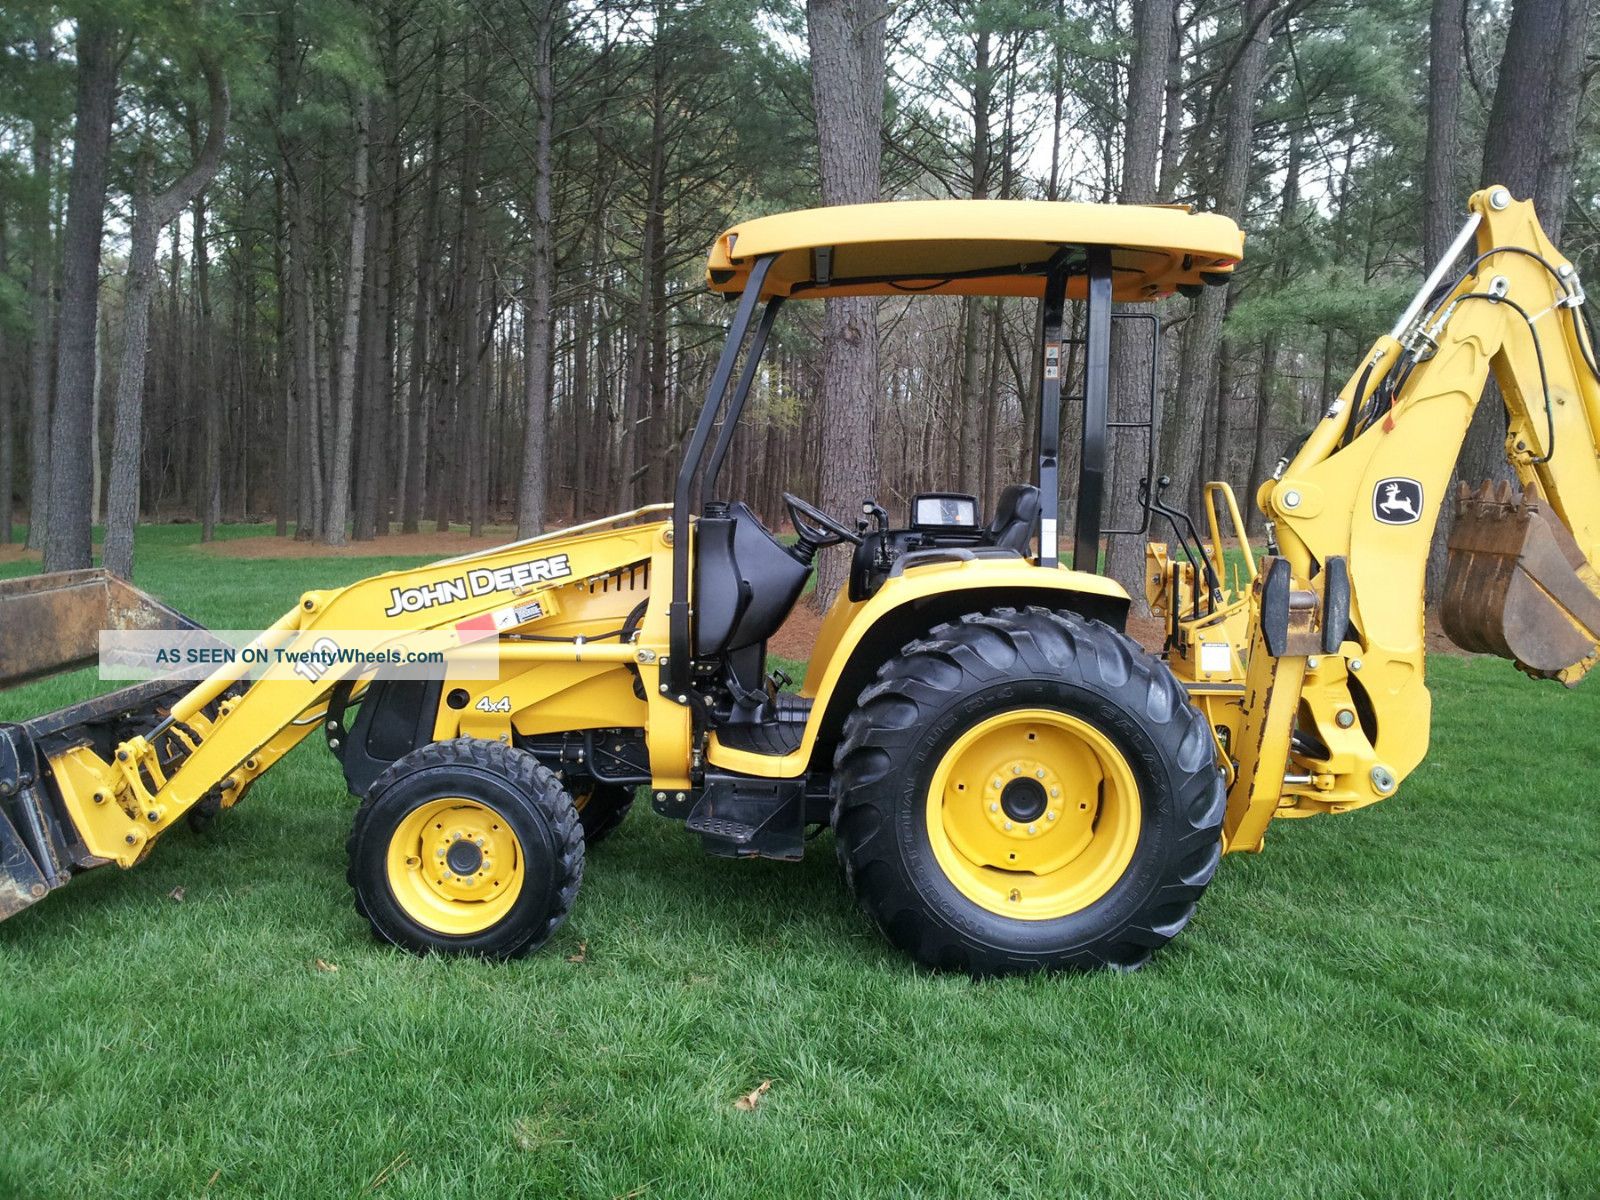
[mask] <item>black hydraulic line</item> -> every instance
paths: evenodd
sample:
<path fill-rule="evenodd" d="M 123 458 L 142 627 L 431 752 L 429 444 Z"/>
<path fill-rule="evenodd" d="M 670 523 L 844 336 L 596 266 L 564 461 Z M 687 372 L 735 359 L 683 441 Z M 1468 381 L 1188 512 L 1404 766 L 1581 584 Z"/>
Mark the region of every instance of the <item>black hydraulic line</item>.
<path fill-rule="evenodd" d="M 1351 398 L 1351 408 L 1346 420 L 1345 428 L 1340 438 L 1339 445 L 1341 449 L 1352 441 L 1356 434 L 1360 421 L 1360 413 L 1365 406 L 1366 388 L 1374 366 L 1373 362 L 1369 360 L 1360 376 Z"/>
<path fill-rule="evenodd" d="M 713 497 L 713 490 L 729 450 L 762 357 L 768 337 L 783 301 L 783 297 L 774 297 L 768 302 L 745 355 L 744 365 L 722 421 L 722 425 L 702 478 L 700 497 L 702 510 Z"/>
<path fill-rule="evenodd" d="M 1221 598 L 1222 587 L 1210 560 L 1204 553 L 1202 539 L 1192 517 L 1188 512 L 1174 508 L 1163 501 L 1159 496 L 1171 483 L 1169 476 L 1162 476 L 1157 481 L 1144 480 L 1141 484 L 1142 500 L 1149 511 L 1164 518 L 1171 526 L 1180 551 L 1196 572 L 1196 584 L 1194 600 L 1194 616 L 1199 617 L 1199 583 L 1202 575 L 1214 604 Z"/>
<path fill-rule="evenodd" d="M 1053 266 L 1047 274 L 1042 305 L 1041 361 L 1035 480 L 1039 498 L 1038 531 L 1039 543 L 1037 565 L 1053 568 L 1058 566 L 1059 508 L 1060 395 L 1065 361 L 1062 352 L 1063 315 L 1068 273 L 1066 252 L 1061 252 L 1052 260 Z"/>
<path fill-rule="evenodd" d="M 1579 346 L 1581 356 L 1594 378 L 1600 382 L 1600 365 L 1597 365 L 1593 352 L 1593 332 L 1588 319 L 1587 312 L 1578 306 L 1569 306 L 1569 315 L 1574 328 L 1575 338 Z"/>
<path fill-rule="evenodd" d="M 1555 432 L 1552 400 L 1549 389 L 1548 377 L 1539 334 L 1533 318 L 1523 306 L 1505 296 L 1498 296 L 1491 293 L 1469 293 L 1458 298 L 1457 303 L 1473 300 L 1485 301 L 1510 307 L 1522 317 L 1530 334 L 1539 371 L 1547 426 L 1547 451 L 1544 455 L 1530 459 L 1533 465 L 1541 465 L 1549 462 L 1553 456 L 1555 448 Z"/>
<path fill-rule="evenodd" d="M 1426 330 L 1439 311 L 1439 302 L 1457 289 L 1488 259 L 1503 254 L 1517 255 L 1528 258 L 1542 267 L 1558 284 L 1567 298 L 1574 297 L 1573 286 L 1577 281 L 1574 275 L 1572 285 L 1550 261 L 1540 254 L 1521 246 L 1497 246 L 1476 256 L 1449 285 L 1438 287 L 1430 298 L 1423 314 L 1415 323 L 1415 329 Z M 1600 369 L 1595 369 L 1591 359 L 1590 366 L 1599 379 Z"/>
<path fill-rule="evenodd" d="M 766 276 L 777 256 L 769 255 L 757 259 L 750 271 L 699 417 L 684 456 L 675 485 L 671 527 L 673 539 L 673 570 L 671 598 L 669 604 L 669 661 L 667 665 L 667 684 L 670 696 L 689 696 L 691 673 L 689 582 L 690 568 L 689 556 L 692 486 L 727 390 L 744 340 L 750 328 Z"/>
<path fill-rule="evenodd" d="M 621 639 L 627 630 L 627 626 L 591 635 L 563 636 L 528 634 L 507 634 L 500 641 L 510 644 L 534 642 L 575 645 L 581 642 L 585 644 L 617 638 Z"/>
<path fill-rule="evenodd" d="M 1073 568 L 1094 573 L 1098 568 L 1105 480 L 1109 392 L 1111 311 L 1113 274 L 1109 246 L 1091 246 L 1086 249 L 1088 274 L 1083 424 L 1075 526 Z"/>

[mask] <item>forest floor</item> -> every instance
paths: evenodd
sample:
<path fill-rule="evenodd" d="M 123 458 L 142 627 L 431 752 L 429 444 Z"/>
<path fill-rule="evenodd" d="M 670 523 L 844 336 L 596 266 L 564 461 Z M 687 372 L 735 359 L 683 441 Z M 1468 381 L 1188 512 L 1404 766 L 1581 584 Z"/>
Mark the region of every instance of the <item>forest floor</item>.
<path fill-rule="evenodd" d="M 0 1197 L 318 1196 L 849 1197 L 1587 1195 L 1600 1177 L 1600 810 L 1593 787 L 1600 687 L 1566 690 L 1528 680 L 1497 659 L 1452 657 L 1433 660 L 1434 750 L 1393 801 L 1357 814 L 1275 826 L 1264 854 L 1229 857 L 1187 931 L 1139 973 L 978 981 L 923 973 L 890 949 L 850 902 L 825 833 L 800 864 L 717 860 L 644 805 L 590 857 L 573 916 L 545 950 L 513 964 L 414 958 L 373 942 L 350 902 L 342 850 L 354 806 L 325 747 L 304 743 L 203 836 L 176 829 L 136 871 L 101 868 L 1 926 Z M 396 558 L 263 559 L 223 572 L 187 526 L 141 530 L 136 582 L 215 627 L 252 627 L 274 619 L 296 594 L 416 561 Z M 22 719 L 92 691 L 92 672 L 0 694 L 0 719 Z"/>

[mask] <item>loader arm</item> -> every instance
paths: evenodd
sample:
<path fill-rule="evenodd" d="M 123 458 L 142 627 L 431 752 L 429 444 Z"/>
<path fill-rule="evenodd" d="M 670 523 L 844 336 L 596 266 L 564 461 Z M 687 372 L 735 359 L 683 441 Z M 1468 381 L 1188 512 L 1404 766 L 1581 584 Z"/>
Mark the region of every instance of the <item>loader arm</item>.
<path fill-rule="evenodd" d="M 1428 746 L 1431 704 L 1425 678 L 1425 579 L 1430 543 L 1474 411 L 1492 374 L 1507 412 L 1506 457 L 1522 488 L 1520 502 L 1506 485 L 1462 496 L 1442 619 L 1463 648 L 1503 654 L 1531 674 L 1573 684 L 1596 663 L 1600 632 L 1600 381 L 1580 307 L 1585 299 L 1575 269 L 1547 239 L 1530 204 L 1497 187 L 1477 192 L 1458 242 L 1390 334 L 1380 338 L 1300 447 L 1261 488 L 1256 500 L 1269 522 L 1267 556 L 1247 602 L 1245 689 L 1228 721 L 1236 767 L 1224 830 L 1228 849 L 1256 849 L 1271 817 L 1344 811 L 1385 799 L 1421 761 Z M 1447 277 L 1462 250 L 1470 251 L 1464 274 Z"/>
<path fill-rule="evenodd" d="M 171 685 L 154 682 L 18 725 L 0 728 L 0 920 L 65 883 L 75 871 L 109 862 L 128 867 L 141 860 L 159 836 L 205 799 L 230 808 L 259 776 L 310 733 L 324 729 L 336 749 L 340 730 L 328 704 L 335 689 L 371 676 L 374 668 L 355 665 L 318 670 L 284 656 L 248 680 L 249 665 L 241 657 L 174 698 Z M 691 733 L 689 710 L 661 695 L 658 683 L 669 640 L 666 599 L 652 596 L 641 621 L 625 639 L 609 618 L 602 629 L 574 618 L 613 572 L 641 569 L 660 579 L 670 578 L 673 544 L 664 504 L 552 534 L 418 568 L 377 575 L 340 589 L 308 592 L 252 645 L 293 651 L 314 649 L 331 633 L 361 632 L 360 652 L 392 650 L 424 631 L 447 631 L 458 655 L 492 645 L 501 663 L 552 662 L 589 665 L 598 674 L 626 665 L 638 671 L 651 711 L 652 763 L 663 786 L 685 786 Z M 113 742 L 92 733 L 109 720 L 140 731 Z M 486 727 L 482 735 L 510 743 L 512 730 L 509 712 L 496 733 Z"/>

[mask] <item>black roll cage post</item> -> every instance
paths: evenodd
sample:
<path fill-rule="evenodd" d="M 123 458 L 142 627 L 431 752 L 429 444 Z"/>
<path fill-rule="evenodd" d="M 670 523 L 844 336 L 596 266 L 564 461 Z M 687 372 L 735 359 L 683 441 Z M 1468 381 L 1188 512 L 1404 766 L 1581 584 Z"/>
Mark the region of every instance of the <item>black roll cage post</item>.
<path fill-rule="evenodd" d="M 672 589 L 669 604 L 669 657 L 666 667 L 666 693 L 677 702 L 687 704 L 691 694 L 691 613 L 689 604 L 691 517 L 694 478 L 700 467 L 761 296 L 762 286 L 776 256 L 759 257 L 751 268 L 703 404 L 676 479 L 671 520 L 672 552 Z M 702 502 L 708 495 L 724 459 L 780 301 L 776 298 L 769 302 L 734 393 L 702 487 Z"/>
<path fill-rule="evenodd" d="M 1078 248 L 1063 248 L 1048 262 L 1042 306 L 1042 335 L 1036 481 L 1039 492 L 1039 566 L 1053 568 L 1059 563 L 1059 499 L 1060 405 L 1065 359 L 1062 353 L 1064 303 L 1069 277 L 1077 272 L 1086 275 L 1086 320 L 1082 439 L 1074 533 L 1073 568 L 1093 572 L 1097 570 L 1105 481 L 1109 396 L 1112 266 L 1110 246 L 1092 245 L 1084 248 L 1081 268 L 1074 263 Z"/>

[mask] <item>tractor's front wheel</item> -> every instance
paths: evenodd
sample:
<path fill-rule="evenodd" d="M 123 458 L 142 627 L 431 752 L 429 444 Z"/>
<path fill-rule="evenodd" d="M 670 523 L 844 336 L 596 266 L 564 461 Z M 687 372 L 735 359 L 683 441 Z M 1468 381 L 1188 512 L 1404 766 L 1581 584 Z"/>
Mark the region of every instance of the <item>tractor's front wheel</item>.
<path fill-rule="evenodd" d="M 566 919 L 583 875 L 584 843 L 577 810 L 556 776 L 530 754 L 498 743 L 465 738 L 427 744 L 398 759 L 375 780 L 357 814 L 348 843 L 348 876 L 359 910 L 380 938 L 414 952 L 466 953 L 495 958 L 515 958 L 541 946 Z"/>
<path fill-rule="evenodd" d="M 1225 798 L 1210 731 L 1169 670 L 1130 640 L 1102 623 L 1041 609 L 997 610 L 939 627 L 885 665 L 848 720 L 835 762 L 835 826 L 839 856 L 857 900 L 890 940 L 927 966 L 989 975 L 1046 968 L 1138 967 L 1185 926 L 1217 866 Z"/>

